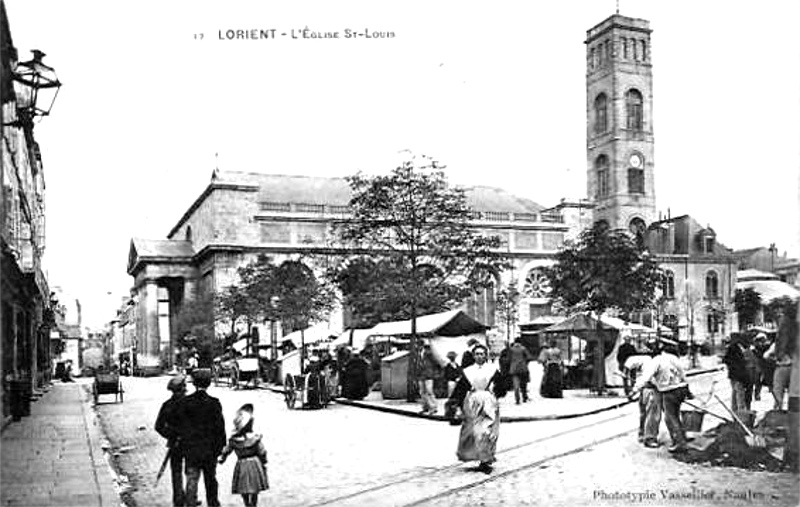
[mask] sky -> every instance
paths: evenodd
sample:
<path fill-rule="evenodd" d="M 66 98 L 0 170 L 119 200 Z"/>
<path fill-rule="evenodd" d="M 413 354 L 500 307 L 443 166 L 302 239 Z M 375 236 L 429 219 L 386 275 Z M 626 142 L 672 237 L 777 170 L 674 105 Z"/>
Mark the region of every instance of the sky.
<path fill-rule="evenodd" d="M 216 166 L 221 170 L 324 176 L 387 173 L 409 152 L 428 155 L 446 165 L 451 184 L 495 186 L 548 207 L 566 199 L 586 198 L 586 147 L 585 32 L 616 12 L 615 0 L 507 1 L 435 1 L 117 0 L 6 0 L 11 32 L 21 60 L 29 60 L 31 48 L 44 51 L 63 84 L 51 114 L 34 128 L 42 153 L 46 182 L 47 232 L 45 264 L 50 284 L 81 300 L 85 326 L 102 326 L 134 282 L 125 272 L 131 237 L 163 239 L 207 185 Z M 663 215 L 689 214 L 716 231 L 719 242 L 736 249 L 776 244 L 780 254 L 800 255 L 800 42 L 795 35 L 800 3 L 792 0 L 743 1 L 619 0 L 619 14 L 650 20 L 653 73 L 656 206 Z M 229 39 L 226 34 L 254 30 L 274 31 L 275 38 Z M 339 38 L 303 38 L 303 31 L 339 33 Z M 344 38 L 347 29 L 377 36 Z"/>

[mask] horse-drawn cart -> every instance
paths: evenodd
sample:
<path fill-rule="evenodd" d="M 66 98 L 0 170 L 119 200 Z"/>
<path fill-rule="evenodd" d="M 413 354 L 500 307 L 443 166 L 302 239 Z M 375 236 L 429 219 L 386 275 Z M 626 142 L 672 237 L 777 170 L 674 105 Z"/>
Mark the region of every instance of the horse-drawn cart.
<path fill-rule="evenodd" d="M 97 405 L 100 395 L 104 395 L 115 394 L 115 402 L 123 402 L 123 389 L 118 372 L 111 372 L 109 373 L 99 372 L 96 373 L 93 385 L 93 395 L 95 403 Z"/>

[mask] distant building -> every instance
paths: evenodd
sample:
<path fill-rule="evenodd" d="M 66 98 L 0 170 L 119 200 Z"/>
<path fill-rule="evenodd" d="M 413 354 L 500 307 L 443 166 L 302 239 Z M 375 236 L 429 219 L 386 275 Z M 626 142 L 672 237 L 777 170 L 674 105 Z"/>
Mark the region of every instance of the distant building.
<path fill-rule="evenodd" d="M 800 260 L 788 257 L 786 253 L 779 255 L 777 247 L 773 244 L 768 247 L 759 247 L 739 250 L 735 250 L 733 254 L 739 262 L 739 270 L 745 270 L 749 269 L 776 274 L 778 279 L 791 285 L 800 286 L 800 279 L 797 274 L 800 273 Z"/>
<path fill-rule="evenodd" d="M 54 363 L 71 361 L 72 366 L 72 375 L 78 375 L 83 366 L 84 335 L 82 325 L 82 306 L 79 300 L 64 291 L 58 286 L 53 286 L 53 292 L 54 300 L 58 302 L 55 311 L 55 327 L 51 332 L 51 342 L 53 343 Z"/>

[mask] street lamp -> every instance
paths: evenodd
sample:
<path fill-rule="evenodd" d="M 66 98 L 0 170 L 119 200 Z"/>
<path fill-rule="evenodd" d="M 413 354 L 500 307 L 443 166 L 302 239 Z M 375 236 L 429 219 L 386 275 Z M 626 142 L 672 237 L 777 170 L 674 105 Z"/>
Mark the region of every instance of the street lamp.
<path fill-rule="evenodd" d="M 53 68 L 43 63 L 44 52 L 35 49 L 32 50 L 33 58 L 29 61 L 17 63 L 16 68 L 12 75 L 14 83 L 14 88 L 17 98 L 18 119 L 8 123 L 8 125 L 19 126 L 30 125 L 36 116 L 43 117 L 49 115 L 61 85 Z"/>

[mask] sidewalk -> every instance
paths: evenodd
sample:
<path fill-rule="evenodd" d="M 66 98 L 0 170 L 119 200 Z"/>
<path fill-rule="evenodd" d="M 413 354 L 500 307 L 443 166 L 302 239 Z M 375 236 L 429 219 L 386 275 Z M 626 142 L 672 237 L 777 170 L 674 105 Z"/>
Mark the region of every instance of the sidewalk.
<path fill-rule="evenodd" d="M 80 379 L 74 383 L 55 382 L 41 398 L 31 404 L 31 415 L 4 425 L 1 436 L 0 459 L 0 499 L 3 506 L 28 506 L 117 507 L 123 505 L 116 490 L 115 477 L 106 460 L 102 446 L 104 440 L 85 385 L 90 379 Z"/>

